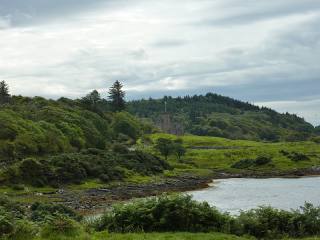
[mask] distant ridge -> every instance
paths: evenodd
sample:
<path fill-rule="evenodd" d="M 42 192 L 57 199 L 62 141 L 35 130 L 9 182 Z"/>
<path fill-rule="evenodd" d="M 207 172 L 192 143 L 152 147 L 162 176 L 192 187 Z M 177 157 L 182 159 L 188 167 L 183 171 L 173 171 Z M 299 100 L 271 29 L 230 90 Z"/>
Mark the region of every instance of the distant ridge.
<path fill-rule="evenodd" d="M 264 107 L 259 107 L 249 103 L 212 93 L 208 93 L 205 95 L 199 95 L 180 97 L 174 97 L 166 96 L 160 99 L 136 100 L 128 102 L 128 111 L 137 116 L 143 118 L 148 118 L 156 123 L 164 110 L 164 102 L 167 101 L 167 112 L 170 113 L 173 119 L 183 125 L 185 132 L 197 135 L 223 137 L 233 139 L 264 140 L 262 141 L 297 141 L 306 140 L 315 133 L 315 129 L 312 125 L 296 115 L 287 113 L 281 114 L 271 109 Z"/>

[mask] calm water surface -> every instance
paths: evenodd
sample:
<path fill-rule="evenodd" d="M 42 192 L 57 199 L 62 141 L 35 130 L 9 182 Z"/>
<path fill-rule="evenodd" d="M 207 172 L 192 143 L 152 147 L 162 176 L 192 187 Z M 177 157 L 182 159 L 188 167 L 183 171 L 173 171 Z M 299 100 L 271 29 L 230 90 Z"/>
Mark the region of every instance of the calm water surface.
<path fill-rule="evenodd" d="M 282 178 L 260 179 L 232 179 L 216 180 L 211 184 L 209 188 L 197 191 L 188 192 L 193 195 L 194 199 L 200 201 L 207 201 L 210 205 L 215 206 L 220 210 L 230 212 L 231 214 L 235 214 L 239 213 L 240 209 L 246 210 L 258 207 L 264 205 L 269 205 L 273 207 L 287 210 L 296 209 L 301 206 L 306 202 L 310 202 L 317 206 L 320 206 L 320 177 L 308 177 L 304 178 L 290 179 Z"/>

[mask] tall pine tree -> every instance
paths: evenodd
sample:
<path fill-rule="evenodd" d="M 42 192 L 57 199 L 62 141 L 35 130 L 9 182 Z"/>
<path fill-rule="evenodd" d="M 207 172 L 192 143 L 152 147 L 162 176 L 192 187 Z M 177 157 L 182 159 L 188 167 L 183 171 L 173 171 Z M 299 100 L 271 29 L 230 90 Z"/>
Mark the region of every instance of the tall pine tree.
<path fill-rule="evenodd" d="M 9 89 L 9 88 L 6 82 L 5 81 L 1 81 L 0 84 L 0 104 L 8 103 L 10 98 Z"/>
<path fill-rule="evenodd" d="M 123 86 L 118 80 L 112 85 L 112 86 L 109 90 L 109 97 L 108 97 L 111 101 L 113 111 L 121 111 L 125 109 L 126 105 L 124 98 L 125 96 L 125 92 L 122 90 Z"/>

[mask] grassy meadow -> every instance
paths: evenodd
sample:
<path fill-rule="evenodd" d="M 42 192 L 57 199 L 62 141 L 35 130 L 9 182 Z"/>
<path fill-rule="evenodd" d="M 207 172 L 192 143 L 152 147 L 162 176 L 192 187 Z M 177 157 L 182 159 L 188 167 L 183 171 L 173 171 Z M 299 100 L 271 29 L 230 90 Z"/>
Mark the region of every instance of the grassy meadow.
<path fill-rule="evenodd" d="M 166 171 L 167 176 L 173 175 L 191 173 L 198 175 L 208 175 L 216 172 L 239 173 L 246 173 L 250 172 L 271 175 L 278 175 L 291 171 L 307 169 L 314 167 L 320 166 L 320 145 L 314 142 L 309 141 L 299 142 L 284 142 L 270 143 L 241 140 L 231 140 L 223 138 L 187 135 L 179 137 L 183 140 L 184 145 L 187 149 L 186 154 L 179 162 L 175 156 L 169 156 L 169 163 L 174 167 L 174 171 Z M 241 160 L 248 159 L 255 159 L 260 156 L 265 156 L 272 160 L 270 163 L 258 166 L 252 166 L 240 169 L 233 168 L 232 165 Z M 173 140 L 178 137 L 166 134 L 152 134 L 147 138 L 150 142 L 154 142 L 160 138 L 169 138 Z M 294 153 L 301 154 L 307 159 L 301 159 L 293 160 L 289 157 Z M 156 153 L 152 147 L 152 144 L 142 144 L 140 141 L 140 147 Z"/>

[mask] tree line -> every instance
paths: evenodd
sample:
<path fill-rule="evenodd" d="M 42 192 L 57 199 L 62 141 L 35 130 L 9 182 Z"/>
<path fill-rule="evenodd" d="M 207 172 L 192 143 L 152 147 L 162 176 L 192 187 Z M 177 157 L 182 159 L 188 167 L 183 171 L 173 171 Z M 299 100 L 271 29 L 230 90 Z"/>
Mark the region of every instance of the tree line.
<path fill-rule="evenodd" d="M 166 96 L 160 99 L 144 99 L 127 102 L 127 111 L 138 116 L 138 117 L 151 119 L 156 124 L 164 111 L 164 104 L 167 103 L 167 111 L 171 116 L 173 120 L 183 126 L 185 132 L 195 135 L 221 137 L 231 139 L 244 139 L 258 141 L 269 141 L 273 142 L 282 141 L 299 141 L 306 140 L 320 132 L 312 126 L 312 125 L 296 115 L 287 113 L 282 114 L 265 107 L 259 107 L 251 104 L 213 93 L 206 93 L 208 94 L 180 97 L 175 97 Z"/>
<path fill-rule="evenodd" d="M 126 106 L 125 96 L 125 92 L 123 89 L 123 84 L 119 81 L 117 79 L 109 89 L 108 94 L 108 103 L 111 107 L 109 109 L 115 112 L 117 112 L 125 110 Z M 100 93 L 96 90 L 94 90 L 88 94 L 84 97 L 80 99 L 80 102 L 86 107 L 93 111 L 98 111 L 100 106 L 105 100 L 106 99 L 102 99 Z M 10 103 L 11 96 L 9 90 L 9 86 L 4 80 L 0 82 L 0 104 L 6 104 Z"/>

